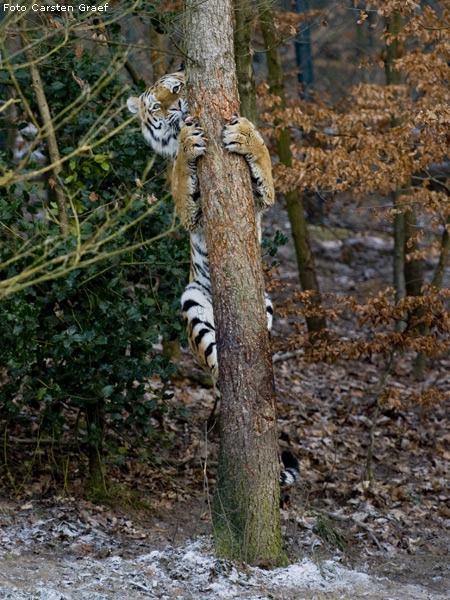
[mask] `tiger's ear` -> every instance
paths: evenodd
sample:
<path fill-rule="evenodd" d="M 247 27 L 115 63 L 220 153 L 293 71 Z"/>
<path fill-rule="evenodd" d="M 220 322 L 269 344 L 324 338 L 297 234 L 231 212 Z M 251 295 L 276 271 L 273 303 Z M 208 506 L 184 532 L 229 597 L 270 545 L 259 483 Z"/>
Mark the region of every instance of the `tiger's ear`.
<path fill-rule="evenodd" d="M 131 113 L 135 114 L 139 112 L 139 98 L 137 97 L 129 97 L 127 100 L 127 105 L 128 109 Z"/>

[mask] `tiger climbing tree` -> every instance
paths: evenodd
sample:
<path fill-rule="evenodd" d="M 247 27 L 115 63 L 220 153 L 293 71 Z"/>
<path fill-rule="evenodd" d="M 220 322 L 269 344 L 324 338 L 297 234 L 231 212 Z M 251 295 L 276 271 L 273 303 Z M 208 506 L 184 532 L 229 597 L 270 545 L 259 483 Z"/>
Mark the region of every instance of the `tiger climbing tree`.
<path fill-rule="evenodd" d="M 198 161 L 198 174 L 210 268 L 219 366 L 219 384 L 221 392 L 220 442 L 218 475 L 214 501 L 213 524 L 216 548 L 221 556 L 243 560 L 251 564 L 275 566 L 287 563 L 280 525 L 279 508 L 279 471 L 274 381 L 267 329 L 261 252 L 256 228 L 250 177 L 244 158 L 226 151 L 222 141 L 222 132 L 239 108 L 233 48 L 232 0 L 184 0 L 184 25 L 185 55 L 190 112 L 204 130 L 207 140 L 207 153 Z"/>

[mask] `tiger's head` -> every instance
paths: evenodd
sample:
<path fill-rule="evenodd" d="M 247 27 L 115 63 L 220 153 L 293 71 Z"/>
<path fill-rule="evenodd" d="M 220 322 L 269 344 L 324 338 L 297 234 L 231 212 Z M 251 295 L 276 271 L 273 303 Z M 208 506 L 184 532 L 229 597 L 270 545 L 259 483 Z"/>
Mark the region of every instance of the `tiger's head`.
<path fill-rule="evenodd" d="M 138 97 L 130 97 L 127 101 L 128 110 L 133 113 L 139 113 L 144 137 L 155 152 L 163 156 L 173 158 L 177 155 L 180 130 L 188 111 L 185 95 L 185 83 L 184 70 L 164 76 L 155 84 Z"/>

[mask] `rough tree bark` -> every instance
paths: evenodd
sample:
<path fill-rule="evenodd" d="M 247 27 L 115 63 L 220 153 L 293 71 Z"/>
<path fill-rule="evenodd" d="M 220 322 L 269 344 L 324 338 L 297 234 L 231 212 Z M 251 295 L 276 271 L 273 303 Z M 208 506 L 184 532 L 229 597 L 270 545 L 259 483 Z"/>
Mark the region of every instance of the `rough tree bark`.
<path fill-rule="evenodd" d="M 221 140 L 223 127 L 239 109 L 233 50 L 232 0 L 185 0 L 185 49 L 188 57 L 186 65 L 190 111 L 197 118 L 207 135 L 208 151 L 198 164 L 198 170 L 210 267 L 220 373 L 221 405 L 219 465 L 213 515 L 214 535 L 218 552 L 223 556 L 237 558 L 253 564 L 280 565 L 287 561 L 281 534 L 279 512 L 279 472 L 274 383 L 266 321 L 261 253 L 257 237 L 249 172 L 243 157 L 226 153 Z"/>
<path fill-rule="evenodd" d="M 321 305 L 320 290 L 316 274 L 314 258 L 311 249 L 300 190 L 296 189 L 286 193 L 286 203 L 296 254 L 300 280 L 303 291 L 312 291 L 309 302 L 312 309 L 320 309 Z M 275 17 L 270 0 L 261 0 L 259 5 L 260 11 L 260 21 L 265 45 L 268 64 L 268 80 L 271 93 L 276 95 L 280 98 L 279 105 L 282 109 L 286 107 L 284 76 L 280 52 L 274 23 Z M 279 157 L 281 163 L 289 167 L 292 163 L 292 153 L 290 148 L 291 136 L 289 129 L 280 129 L 277 139 L 277 149 Z M 318 332 L 326 328 L 326 319 L 322 316 L 311 315 L 306 317 L 307 324 L 309 333 Z"/>

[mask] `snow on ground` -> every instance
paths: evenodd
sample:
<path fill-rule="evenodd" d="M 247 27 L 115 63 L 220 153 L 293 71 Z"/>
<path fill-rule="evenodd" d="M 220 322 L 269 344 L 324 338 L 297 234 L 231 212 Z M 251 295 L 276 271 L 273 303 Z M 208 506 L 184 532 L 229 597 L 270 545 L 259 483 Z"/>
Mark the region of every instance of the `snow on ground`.
<path fill-rule="evenodd" d="M 383 600 L 448 600 L 450 595 L 433 594 L 418 586 L 402 585 L 383 579 L 375 579 L 363 573 L 348 570 L 330 560 L 317 564 L 308 559 L 284 568 L 268 571 L 257 568 L 242 567 L 230 562 L 215 558 L 209 540 L 204 539 L 179 547 L 168 546 L 164 551 L 156 551 L 126 559 L 114 554 L 101 559 L 64 553 L 60 556 L 28 553 L 19 556 L 0 554 L 0 599 L 7 600 L 139 600 L 151 598 L 165 600 L 216 600 L 220 599 L 277 600 Z"/>

